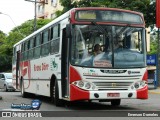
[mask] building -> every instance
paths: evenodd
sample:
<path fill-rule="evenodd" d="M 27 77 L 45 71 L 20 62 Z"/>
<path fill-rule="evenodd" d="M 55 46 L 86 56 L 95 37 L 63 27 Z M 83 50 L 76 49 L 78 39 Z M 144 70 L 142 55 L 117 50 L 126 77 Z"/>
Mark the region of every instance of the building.
<path fill-rule="evenodd" d="M 38 3 L 37 6 L 37 18 L 40 18 L 47 19 L 45 18 L 52 19 L 56 17 L 55 12 L 58 10 L 62 10 L 63 8 L 60 4 L 59 0 L 39 0 L 37 1 L 42 3 Z"/>

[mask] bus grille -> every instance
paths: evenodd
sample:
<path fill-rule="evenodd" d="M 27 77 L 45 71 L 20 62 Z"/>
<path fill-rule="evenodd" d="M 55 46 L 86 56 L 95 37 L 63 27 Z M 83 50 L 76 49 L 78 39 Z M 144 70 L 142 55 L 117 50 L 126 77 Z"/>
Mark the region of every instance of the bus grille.
<path fill-rule="evenodd" d="M 93 76 L 95 77 L 91 76 L 86 76 L 86 80 L 94 84 L 98 89 L 99 90 L 128 90 L 133 83 L 140 80 L 141 76 L 139 75 L 135 76 Z"/>

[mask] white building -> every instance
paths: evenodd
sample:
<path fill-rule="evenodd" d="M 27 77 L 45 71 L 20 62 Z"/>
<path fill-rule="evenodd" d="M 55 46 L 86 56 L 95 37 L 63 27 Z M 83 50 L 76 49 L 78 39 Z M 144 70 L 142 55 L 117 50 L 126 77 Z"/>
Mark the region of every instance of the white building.
<path fill-rule="evenodd" d="M 42 3 L 38 3 L 37 6 L 37 18 L 41 18 L 46 19 L 44 18 L 52 19 L 56 17 L 55 12 L 58 10 L 62 10 L 63 8 L 60 4 L 59 0 L 39 0 L 37 1 Z"/>

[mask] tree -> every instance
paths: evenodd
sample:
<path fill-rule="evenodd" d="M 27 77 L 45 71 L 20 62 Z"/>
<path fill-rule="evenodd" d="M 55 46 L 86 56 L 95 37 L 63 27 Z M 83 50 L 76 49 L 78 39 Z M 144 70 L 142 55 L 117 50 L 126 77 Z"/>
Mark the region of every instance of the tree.
<path fill-rule="evenodd" d="M 0 68 L 4 68 L 2 69 L 0 69 L 0 71 L 6 71 L 10 70 L 11 72 L 12 58 L 13 45 L 24 38 L 24 37 L 29 35 L 29 34 L 33 33 L 33 20 L 29 20 L 25 22 L 19 26 L 18 26 L 12 30 L 11 31 L 8 36 L 4 36 L 5 34 L 0 31 Z M 38 29 L 45 25 L 51 21 L 50 19 L 38 19 L 37 22 L 37 29 Z M 18 27 L 18 31 L 17 29 Z"/>
<path fill-rule="evenodd" d="M 69 10 L 74 7 L 104 7 L 117 8 L 131 10 L 143 13 L 144 15 L 145 20 L 146 22 L 146 26 L 149 26 L 155 24 L 155 2 L 154 0 L 151 4 L 150 1 L 151 0 L 79 0 L 81 1 L 73 0 L 75 1 L 71 0 L 60 0 L 61 4 L 64 8 L 62 12 L 63 13 Z"/>
<path fill-rule="evenodd" d="M 0 30 L 0 45 L 3 44 L 6 38 L 5 32 L 4 34 L 3 31 Z"/>

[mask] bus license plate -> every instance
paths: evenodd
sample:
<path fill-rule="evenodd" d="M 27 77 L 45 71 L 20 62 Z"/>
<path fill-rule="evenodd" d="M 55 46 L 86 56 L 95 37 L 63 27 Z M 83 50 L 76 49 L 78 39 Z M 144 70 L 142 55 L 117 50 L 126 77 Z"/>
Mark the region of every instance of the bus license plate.
<path fill-rule="evenodd" d="M 107 93 L 107 97 L 120 97 L 120 94 L 118 93 Z"/>

